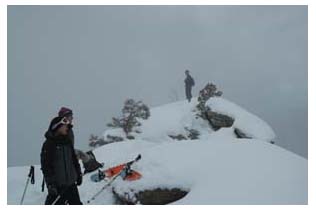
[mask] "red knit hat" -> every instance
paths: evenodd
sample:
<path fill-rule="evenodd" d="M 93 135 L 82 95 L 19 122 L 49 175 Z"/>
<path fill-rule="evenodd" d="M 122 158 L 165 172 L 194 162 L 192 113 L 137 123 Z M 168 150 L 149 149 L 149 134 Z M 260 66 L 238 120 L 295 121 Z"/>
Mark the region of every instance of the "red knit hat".
<path fill-rule="evenodd" d="M 59 118 L 60 117 L 64 117 L 73 115 L 73 114 L 72 110 L 66 107 L 61 107 L 58 113 Z"/>

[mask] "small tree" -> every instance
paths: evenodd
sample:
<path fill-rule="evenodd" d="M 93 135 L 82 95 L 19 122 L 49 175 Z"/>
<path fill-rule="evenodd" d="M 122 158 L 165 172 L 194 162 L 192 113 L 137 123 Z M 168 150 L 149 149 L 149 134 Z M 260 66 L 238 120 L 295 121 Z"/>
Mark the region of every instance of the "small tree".
<path fill-rule="evenodd" d="M 209 107 L 206 107 L 205 105 L 206 101 L 210 99 L 212 97 L 219 97 L 223 94 L 222 91 L 217 90 L 217 86 L 211 83 L 209 83 L 201 90 L 200 90 L 198 98 L 198 102 L 197 107 L 196 105 L 198 111 L 197 116 L 202 118 L 203 119 L 207 119 L 206 113 L 209 111 Z"/>
<path fill-rule="evenodd" d="M 95 148 L 103 145 L 106 144 L 105 139 L 104 141 L 104 137 L 99 138 L 97 135 L 95 135 L 91 134 L 89 140 L 89 145 L 90 147 Z"/>
<path fill-rule="evenodd" d="M 124 102 L 124 106 L 122 110 L 122 116 L 118 118 L 113 117 L 112 119 L 112 123 L 107 124 L 108 127 L 121 128 L 122 128 L 127 138 L 128 136 L 129 138 L 129 134 L 133 129 L 134 127 L 142 125 L 141 124 L 138 120 L 139 118 L 144 119 L 148 119 L 150 115 L 150 112 L 148 106 L 146 105 L 141 101 L 136 102 L 132 99 L 128 99 Z"/>

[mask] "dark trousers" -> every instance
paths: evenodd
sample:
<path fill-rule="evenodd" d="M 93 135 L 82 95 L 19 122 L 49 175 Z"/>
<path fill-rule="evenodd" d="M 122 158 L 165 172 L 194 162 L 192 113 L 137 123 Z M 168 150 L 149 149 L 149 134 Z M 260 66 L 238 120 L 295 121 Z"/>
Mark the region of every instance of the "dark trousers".
<path fill-rule="evenodd" d="M 54 204 L 56 205 L 67 205 L 65 204 L 74 205 L 82 205 L 82 203 L 80 200 L 80 198 L 78 190 L 76 185 L 72 185 L 68 187 L 59 187 L 58 190 L 58 194 L 61 195 L 60 199 Z M 45 205 L 50 205 L 55 201 L 58 196 L 48 194 L 47 199 L 46 197 Z"/>
<path fill-rule="evenodd" d="M 190 87 L 186 86 L 185 89 L 186 97 L 189 102 L 190 102 L 192 97 L 192 92 L 191 94 L 192 90 L 192 87 Z"/>

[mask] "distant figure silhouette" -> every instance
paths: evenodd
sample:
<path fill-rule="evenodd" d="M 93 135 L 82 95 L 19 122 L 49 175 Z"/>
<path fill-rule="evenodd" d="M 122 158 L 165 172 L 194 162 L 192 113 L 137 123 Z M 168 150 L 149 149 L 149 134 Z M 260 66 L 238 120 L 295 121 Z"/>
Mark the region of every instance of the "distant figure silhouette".
<path fill-rule="evenodd" d="M 191 101 L 192 95 L 192 88 L 195 84 L 194 80 L 189 73 L 189 70 L 186 70 L 185 73 L 186 77 L 184 81 L 185 83 L 185 89 L 186 97 L 189 103 Z"/>

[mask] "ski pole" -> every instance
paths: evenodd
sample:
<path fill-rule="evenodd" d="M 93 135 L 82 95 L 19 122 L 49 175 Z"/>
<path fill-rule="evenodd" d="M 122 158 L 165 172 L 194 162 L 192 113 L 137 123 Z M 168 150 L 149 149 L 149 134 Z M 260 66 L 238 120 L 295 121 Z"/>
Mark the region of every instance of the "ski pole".
<path fill-rule="evenodd" d="M 44 192 L 45 184 L 45 180 L 43 175 L 42 185 L 41 188 L 42 188 L 41 191 Z"/>
<path fill-rule="evenodd" d="M 96 197 L 100 194 L 109 186 L 113 183 L 118 176 L 120 176 L 123 170 L 125 170 L 125 166 L 124 169 L 121 170 L 121 172 L 116 175 L 106 184 L 93 196 L 92 197 L 91 199 L 86 202 L 89 203 L 93 200 L 95 200 Z"/>
<path fill-rule="evenodd" d="M 34 176 L 34 166 L 31 166 L 30 169 L 28 176 L 28 177 L 25 188 L 23 193 L 22 198 L 20 202 L 20 205 L 22 205 L 24 200 L 25 195 L 28 185 L 28 184 L 31 178 L 31 184 L 34 184 L 35 183 Z"/>
<path fill-rule="evenodd" d="M 60 193 L 51 205 L 55 205 L 59 200 L 61 198 L 61 194 Z"/>
<path fill-rule="evenodd" d="M 61 196 L 65 194 L 69 188 L 68 186 L 63 192 L 58 195 L 51 205 L 55 205 L 57 203 L 61 197 Z M 65 202 L 67 202 L 66 200 Z"/>

